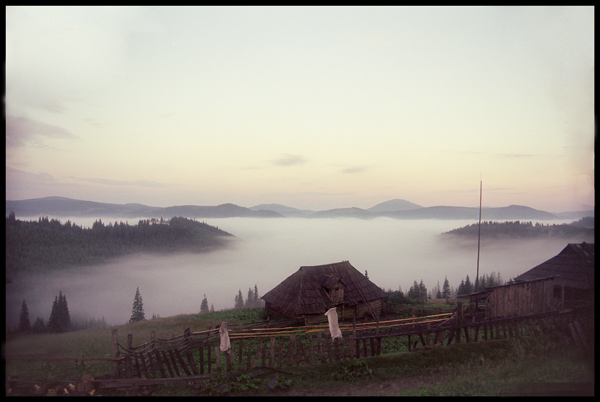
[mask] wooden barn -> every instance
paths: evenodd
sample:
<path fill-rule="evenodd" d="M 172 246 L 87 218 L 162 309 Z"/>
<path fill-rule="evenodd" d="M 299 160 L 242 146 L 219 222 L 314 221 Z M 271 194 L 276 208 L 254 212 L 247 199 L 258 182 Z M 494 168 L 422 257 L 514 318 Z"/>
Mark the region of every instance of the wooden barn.
<path fill-rule="evenodd" d="M 559 254 L 516 277 L 515 281 L 519 282 L 554 276 L 554 298 L 561 301 L 566 305 L 584 302 L 590 302 L 594 300 L 594 244 L 584 243 L 578 244 L 568 244 Z"/>
<path fill-rule="evenodd" d="M 292 319 L 304 319 L 305 325 L 327 321 L 327 317 L 323 314 L 332 307 L 336 307 L 339 319 L 370 317 L 376 318 L 380 316 L 387 301 L 387 294 L 362 274 L 347 261 L 315 266 L 303 266 L 295 273 L 290 276 L 262 297 L 268 310 Z"/>
<path fill-rule="evenodd" d="M 469 294 L 472 307 L 476 302 L 480 305 L 485 305 L 485 317 L 489 319 L 515 317 L 557 310 L 558 306 L 553 296 L 554 282 L 555 277 L 549 277 L 545 278 L 540 278 L 528 281 L 515 282 L 504 285 L 488 288 L 482 291 Z"/>

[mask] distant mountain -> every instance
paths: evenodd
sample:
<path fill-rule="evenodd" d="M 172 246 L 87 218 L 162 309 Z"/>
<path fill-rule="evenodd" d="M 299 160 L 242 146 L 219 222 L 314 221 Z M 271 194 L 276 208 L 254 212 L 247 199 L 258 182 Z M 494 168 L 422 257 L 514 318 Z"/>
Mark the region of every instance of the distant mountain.
<path fill-rule="evenodd" d="M 308 216 L 310 218 L 326 218 L 349 217 L 365 219 L 371 219 L 377 217 L 377 215 L 370 212 L 360 208 L 352 207 L 350 208 L 344 208 L 334 209 L 316 212 Z"/>
<path fill-rule="evenodd" d="M 477 220 L 479 217 L 479 207 L 474 207 L 435 206 L 411 210 L 383 213 L 378 215 L 386 216 L 398 219 L 462 219 Z M 508 207 L 490 208 L 482 208 L 482 220 L 498 220 L 521 219 L 535 219 L 539 220 L 552 219 L 558 218 L 550 213 L 523 206 L 512 205 Z"/>
<path fill-rule="evenodd" d="M 590 209 L 591 210 L 577 211 L 572 211 L 556 213 L 555 214 L 558 218 L 565 219 L 578 219 L 588 217 L 593 217 L 594 215 L 594 210 Z"/>
<path fill-rule="evenodd" d="M 288 217 L 324 218 L 350 217 L 364 219 L 379 217 L 388 217 L 396 219 L 460 219 L 477 220 L 479 216 L 479 207 L 438 206 L 423 207 L 405 200 L 395 199 L 378 204 L 368 209 L 353 208 L 340 208 L 321 211 L 302 210 L 279 204 L 262 204 L 248 208 L 229 203 L 216 206 L 205 206 L 187 205 L 164 207 L 152 207 L 137 203 L 117 204 L 77 200 L 63 197 L 47 197 L 43 198 L 15 201 L 6 200 L 6 217 L 12 210 L 17 217 L 60 216 L 135 218 L 170 218 L 176 216 L 195 218 L 259 217 L 264 218 Z M 554 214 L 525 206 L 511 205 L 507 207 L 482 209 L 482 220 L 524 220 L 575 219 L 594 216 L 594 211 L 569 212 Z"/>
<path fill-rule="evenodd" d="M 191 218 L 217 218 L 240 217 L 283 217 L 279 213 L 272 211 L 255 211 L 232 204 L 224 204 L 216 206 L 196 206 L 190 205 L 166 207 L 152 207 L 137 203 L 121 204 L 116 204 L 77 200 L 63 197 L 47 197 L 43 198 L 16 201 L 6 201 L 6 217 L 12 210 L 17 217 L 26 216 L 63 216 L 96 217 L 104 216 L 130 218 L 170 218 L 176 216 L 181 216 Z"/>
<path fill-rule="evenodd" d="M 253 207 L 248 208 L 253 211 L 273 211 L 287 217 L 305 217 L 314 213 L 316 211 L 308 210 L 302 210 L 295 208 L 279 204 L 260 204 Z"/>
<path fill-rule="evenodd" d="M 262 210 L 254 211 L 248 208 L 243 207 L 228 203 L 215 206 L 195 206 L 191 205 L 160 208 L 161 216 L 165 216 L 169 217 L 174 216 L 182 216 L 196 218 L 217 218 L 240 217 L 282 217 L 282 215 L 274 211 L 268 210 Z"/>
<path fill-rule="evenodd" d="M 385 212 L 389 212 L 409 210 L 421 208 L 423 207 L 414 203 L 401 199 L 391 199 L 393 200 L 386 201 L 367 209 L 370 212 L 376 213 Z"/>

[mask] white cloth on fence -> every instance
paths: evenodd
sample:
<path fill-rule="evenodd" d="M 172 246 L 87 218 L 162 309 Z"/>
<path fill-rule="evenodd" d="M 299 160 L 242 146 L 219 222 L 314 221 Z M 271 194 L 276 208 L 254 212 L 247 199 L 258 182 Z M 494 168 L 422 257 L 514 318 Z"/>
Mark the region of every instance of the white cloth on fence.
<path fill-rule="evenodd" d="M 342 338 L 342 334 L 340 329 L 338 325 L 338 315 L 335 307 L 334 307 L 330 309 L 324 314 L 328 317 L 329 325 L 329 329 L 332 339 L 337 338 Z"/>
<path fill-rule="evenodd" d="M 230 349 L 230 340 L 229 335 L 227 329 L 227 324 L 226 322 L 222 322 L 220 326 L 219 332 L 220 338 L 220 351 L 225 352 Z"/>

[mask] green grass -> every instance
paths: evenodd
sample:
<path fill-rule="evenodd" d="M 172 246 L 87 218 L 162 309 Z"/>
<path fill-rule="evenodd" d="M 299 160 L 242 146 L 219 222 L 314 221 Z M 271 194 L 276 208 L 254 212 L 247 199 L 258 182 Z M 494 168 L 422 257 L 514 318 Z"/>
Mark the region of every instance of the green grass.
<path fill-rule="evenodd" d="M 486 359 L 482 353 L 479 359 L 475 358 L 458 365 L 454 364 L 455 371 L 444 380 L 442 375 L 439 384 L 421 386 L 398 394 L 400 396 L 481 396 L 558 395 L 557 392 L 568 392 L 571 396 L 587 390 L 578 389 L 582 383 L 592 384 L 594 380 L 594 367 L 593 360 L 582 351 L 577 349 L 550 350 L 534 339 L 529 339 L 528 342 L 538 343 L 534 348 L 529 345 L 526 349 L 519 340 L 504 343 L 512 343 L 507 357 L 498 359 Z"/>

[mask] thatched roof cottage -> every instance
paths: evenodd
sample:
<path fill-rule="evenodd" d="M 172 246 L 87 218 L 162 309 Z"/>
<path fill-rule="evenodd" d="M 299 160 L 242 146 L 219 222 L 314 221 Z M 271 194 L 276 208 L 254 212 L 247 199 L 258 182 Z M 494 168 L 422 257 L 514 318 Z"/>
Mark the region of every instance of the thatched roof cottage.
<path fill-rule="evenodd" d="M 290 276 L 262 297 L 268 310 L 292 319 L 303 319 L 308 324 L 327 321 L 325 312 L 335 306 L 340 319 L 356 317 L 360 318 L 368 316 L 375 318 L 380 316 L 387 301 L 386 293 L 362 274 L 347 261 L 315 266 L 303 266 L 295 273 Z"/>

